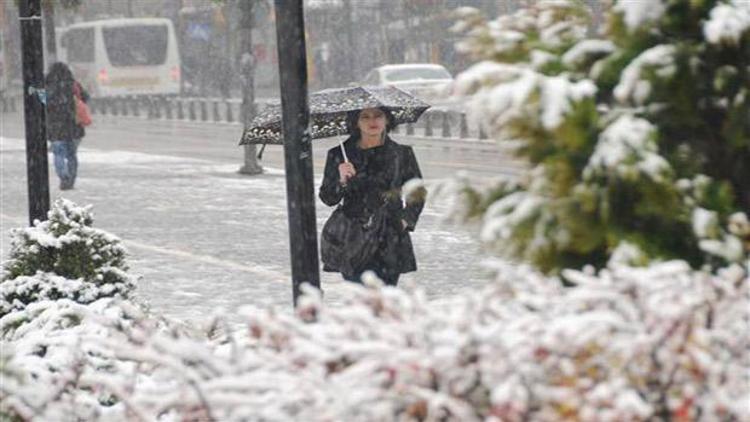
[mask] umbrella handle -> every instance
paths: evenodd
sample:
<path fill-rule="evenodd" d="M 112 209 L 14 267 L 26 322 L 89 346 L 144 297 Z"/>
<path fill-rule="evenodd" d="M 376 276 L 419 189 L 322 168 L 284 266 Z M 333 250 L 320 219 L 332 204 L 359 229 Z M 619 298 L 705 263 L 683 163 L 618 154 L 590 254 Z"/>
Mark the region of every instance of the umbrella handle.
<path fill-rule="evenodd" d="M 259 153 L 258 151 L 257 158 L 258 160 L 262 160 L 262 158 L 265 148 L 267 144 L 268 143 L 263 143 L 261 147 Z"/>
<path fill-rule="evenodd" d="M 343 143 L 344 142 L 340 142 L 340 148 L 345 162 L 347 163 L 349 162 L 348 157 L 345 150 Z"/>

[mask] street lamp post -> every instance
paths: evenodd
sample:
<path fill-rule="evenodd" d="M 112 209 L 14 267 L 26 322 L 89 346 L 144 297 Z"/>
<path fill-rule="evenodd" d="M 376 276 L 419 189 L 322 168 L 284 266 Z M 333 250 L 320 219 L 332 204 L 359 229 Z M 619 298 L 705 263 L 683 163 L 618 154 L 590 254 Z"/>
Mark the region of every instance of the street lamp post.
<path fill-rule="evenodd" d="M 282 112 L 283 120 L 282 125 L 284 144 L 290 248 L 291 256 L 293 291 L 293 299 L 296 307 L 302 284 L 308 283 L 315 287 L 320 288 L 313 178 L 312 148 L 309 127 L 309 111 L 307 87 L 307 74 L 303 8 L 302 0 L 275 0 L 275 9 Z"/>
<path fill-rule="evenodd" d="M 19 6 L 19 15 L 21 35 L 24 106 L 24 115 L 26 139 L 27 179 L 29 203 L 29 221 L 31 225 L 37 220 L 46 220 L 50 203 L 46 135 L 46 111 L 43 103 L 44 73 L 44 62 L 42 32 L 42 17 L 40 0 L 21 0 Z"/>

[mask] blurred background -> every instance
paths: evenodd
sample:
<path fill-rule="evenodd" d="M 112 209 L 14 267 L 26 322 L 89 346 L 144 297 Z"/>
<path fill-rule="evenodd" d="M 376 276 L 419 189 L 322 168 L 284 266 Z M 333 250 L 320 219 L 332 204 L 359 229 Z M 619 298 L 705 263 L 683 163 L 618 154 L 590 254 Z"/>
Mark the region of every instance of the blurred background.
<path fill-rule="evenodd" d="M 234 98 L 242 96 L 242 65 L 249 66 L 256 97 L 278 97 L 278 76 L 273 2 L 268 0 L 63 0 L 43 0 L 45 36 L 45 61 L 68 61 L 79 80 L 96 96 L 139 94 L 179 94 L 190 96 Z M 455 21 L 454 9 L 465 6 L 477 8 L 489 17 L 513 12 L 528 2 L 523 0 L 304 0 L 310 89 L 314 90 L 356 83 L 379 84 L 394 83 L 406 88 L 443 87 L 456 74 L 467 67 L 467 61 L 453 48 L 458 36 L 449 30 Z M 0 82 L 4 91 L 21 85 L 20 41 L 17 1 L 3 0 L 0 8 L 1 42 Z M 121 68 L 137 65 L 164 64 L 162 82 L 156 82 L 145 73 L 125 75 Z M 167 21 L 128 22 L 129 29 L 111 26 L 126 18 L 161 18 Z M 385 68 L 381 65 L 420 64 L 437 64 L 442 68 Z M 100 20 L 105 29 L 99 36 L 83 23 Z M 590 0 L 595 27 L 600 20 L 600 8 L 597 1 Z M 101 82 L 109 83 L 110 90 L 101 87 Z M 251 53 L 243 59 L 244 48 Z M 96 67 L 85 65 L 97 61 Z M 249 30 L 250 36 L 242 35 Z"/>

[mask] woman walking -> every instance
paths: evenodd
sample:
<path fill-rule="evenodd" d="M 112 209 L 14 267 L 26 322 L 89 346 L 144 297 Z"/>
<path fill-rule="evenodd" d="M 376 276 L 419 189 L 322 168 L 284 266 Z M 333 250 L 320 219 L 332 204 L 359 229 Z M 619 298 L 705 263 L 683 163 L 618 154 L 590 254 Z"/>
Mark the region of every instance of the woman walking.
<path fill-rule="evenodd" d="M 402 201 L 401 189 L 408 180 L 422 177 L 416 158 L 411 147 L 401 145 L 392 140 L 387 134 L 394 126 L 392 113 L 386 108 L 370 108 L 348 114 L 347 126 L 351 135 L 343 144 L 328 151 L 323 180 L 319 192 L 320 199 L 328 206 L 338 206 L 324 228 L 321 240 L 321 250 L 324 271 L 341 273 L 346 280 L 360 283 L 362 274 L 368 270 L 373 272 L 388 285 L 396 286 L 400 275 L 418 269 L 409 232 L 414 230 L 424 203 L 424 190 Z"/>
<path fill-rule="evenodd" d="M 71 70 L 63 63 L 58 62 L 51 65 L 46 77 L 47 107 L 47 137 L 51 143 L 51 149 L 53 153 L 55 170 L 60 180 L 60 190 L 73 189 L 75 182 L 78 168 L 77 151 L 78 146 L 84 134 L 84 128 L 76 122 L 76 103 L 75 99 L 77 83 L 74 79 Z M 88 99 L 88 94 L 78 85 L 78 97 L 85 101 Z"/>

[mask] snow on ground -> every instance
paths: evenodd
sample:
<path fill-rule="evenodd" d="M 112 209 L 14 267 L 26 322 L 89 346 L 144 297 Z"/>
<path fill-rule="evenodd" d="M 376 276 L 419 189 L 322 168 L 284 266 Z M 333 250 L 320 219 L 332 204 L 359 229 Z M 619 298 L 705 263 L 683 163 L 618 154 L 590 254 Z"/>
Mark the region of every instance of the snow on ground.
<path fill-rule="evenodd" d="M 285 182 L 282 170 L 270 169 L 262 176 L 250 178 L 238 175 L 234 164 L 228 165 L 205 160 L 120 151 L 108 152 L 87 148 L 85 141 L 79 152 L 79 179 L 75 190 L 66 192 L 63 196 L 82 205 L 93 204 L 94 227 L 106 230 L 120 237 L 131 254 L 129 262 L 132 272 L 143 277 L 138 284 L 138 295 L 151 304 L 153 310 L 182 319 L 201 319 L 217 309 L 233 310 L 242 304 L 291 306 L 291 291 Z M 465 289 L 473 289 L 486 283 L 486 276 L 479 263 L 483 256 L 472 232 L 441 222 L 442 209 L 435 205 L 427 205 L 413 237 L 420 271 L 403 276 L 402 281 L 423 286 L 432 298 L 449 296 Z M 9 228 L 27 225 L 27 203 L 24 140 L 0 138 L 1 163 L 0 256 L 7 258 Z M 337 274 L 321 273 L 326 302 L 336 303 L 339 299 L 338 291 L 343 282 Z M 316 199 L 319 230 L 331 211 Z M 60 196 L 50 154 L 51 200 Z"/>

